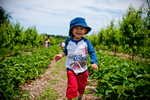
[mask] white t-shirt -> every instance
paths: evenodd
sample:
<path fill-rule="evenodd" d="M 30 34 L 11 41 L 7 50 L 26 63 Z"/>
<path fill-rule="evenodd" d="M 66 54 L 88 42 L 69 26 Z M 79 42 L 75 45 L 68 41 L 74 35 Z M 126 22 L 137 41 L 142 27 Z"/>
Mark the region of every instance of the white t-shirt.
<path fill-rule="evenodd" d="M 65 43 L 63 41 L 61 45 L 65 47 Z"/>
<path fill-rule="evenodd" d="M 73 70 L 76 74 L 85 72 L 87 69 L 87 50 L 89 54 L 91 59 L 91 63 L 93 63 L 97 64 L 97 59 L 94 48 L 93 47 L 89 40 L 84 38 L 84 37 L 80 40 L 73 40 L 72 38 L 68 38 L 65 43 L 65 49 L 63 51 L 67 56 L 66 62 L 65 65 L 67 67 L 67 71 L 69 68 L 69 70 Z"/>

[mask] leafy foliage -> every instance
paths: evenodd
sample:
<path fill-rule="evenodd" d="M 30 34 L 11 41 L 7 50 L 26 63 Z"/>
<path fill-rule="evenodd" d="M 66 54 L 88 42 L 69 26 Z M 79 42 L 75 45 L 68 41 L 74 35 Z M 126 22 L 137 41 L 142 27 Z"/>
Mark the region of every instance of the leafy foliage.
<path fill-rule="evenodd" d="M 2 23 L 3 24 L 9 22 L 9 19 L 12 18 L 11 15 L 12 14 L 8 12 L 0 6 L 0 27 Z"/>
<path fill-rule="evenodd" d="M 131 47 L 132 49 L 132 55 L 133 55 L 135 50 L 134 46 L 136 46 L 138 49 L 140 46 L 144 46 L 144 39 L 148 38 L 147 37 L 147 34 L 144 22 L 145 22 L 144 18 L 142 18 L 143 12 L 144 14 L 143 10 L 143 6 L 141 6 L 139 10 L 135 10 L 132 6 L 130 6 L 126 14 L 124 16 L 123 14 L 123 19 L 122 23 L 120 23 L 121 28 L 120 26 L 120 28 L 123 38 L 125 45 L 128 44 L 130 49 Z M 133 60 L 133 57 L 132 58 Z"/>
<path fill-rule="evenodd" d="M 45 73 L 45 69 L 49 68 L 48 67 L 48 63 L 49 65 L 52 59 L 53 59 L 54 55 L 60 52 L 60 48 L 59 48 L 56 46 L 52 46 L 46 49 L 42 49 L 37 51 L 33 51 L 31 55 L 29 54 L 28 54 L 24 56 L 18 56 L 15 58 L 9 59 L 5 59 L 5 60 L 0 62 L 0 79 L 1 77 L 0 84 L 0 98 L 4 99 L 8 99 L 9 100 L 15 98 L 16 95 L 19 95 L 19 86 L 20 84 L 24 84 L 25 82 L 29 82 L 34 79 L 39 78 L 39 75 Z"/>
<path fill-rule="evenodd" d="M 15 51 L 18 46 L 23 53 L 23 46 L 27 46 L 25 47 L 29 50 L 32 46 L 33 50 L 36 48 L 42 47 L 44 48 L 45 43 L 45 39 L 47 35 L 48 34 L 43 34 L 39 35 L 37 30 L 36 27 L 37 26 L 30 26 L 26 29 L 23 27 L 21 25 L 18 21 L 15 23 L 14 22 L 10 23 L 9 19 L 11 18 L 11 13 L 9 13 L 1 7 L 0 8 L 0 35 L 0 49 L 0 60 L 4 60 L 8 54 L 9 53 L 11 57 L 13 51 Z M 66 40 L 63 40 L 67 38 L 67 36 L 56 35 L 52 35 L 50 36 L 52 40 L 51 41 L 51 45 L 59 44 L 59 42 L 62 42 Z"/>
<path fill-rule="evenodd" d="M 98 81 L 98 86 L 96 89 L 95 97 L 96 96 L 102 98 L 114 100 L 119 99 L 123 100 L 128 99 L 126 100 L 137 99 L 149 99 L 150 97 L 150 65 L 149 61 L 141 62 L 129 60 L 122 60 L 124 59 L 114 57 L 105 53 L 99 52 L 97 52 L 98 62 L 99 69 L 93 71 L 91 68 L 90 64 L 88 64 L 88 69 L 91 74 L 92 72 L 92 76 L 90 76 Z M 89 60 L 91 59 L 87 59 Z M 89 62 L 91 61 L 87 61 Z"/>
<path fill-rule="evenodd" d="M 92 34 L 88 36 L 86 36 L 96 48 L 104 49 L 103 50 L 104 52 L 107 48 L 107 51 L 114 51 L 114 57 L 117 51 L 127 53 L 131 55 L 132 55 L 132 60 L 134 60 L 133 58 L 138 55 L 144 58 L 149 58 L 150 56 L 150 48 L 149 50 L 150 42 L 150 27 L 149 29 L 150 23 L 150 13 L 149 9 L 145 9 L 143 6 L 143 4 L 137 11 L 131 4 L 125 14 L 123 14 L 122 21 L 119 21 L 117 26 L 114 24 L 114 20 L 111 21 L 109 25 L 104 28 L 103 28 L 96 34 Z M 98 47 L 98 45 L 102 46 L 103 47 Z M 118 49 L 119 47 L 119 51 Z"/>

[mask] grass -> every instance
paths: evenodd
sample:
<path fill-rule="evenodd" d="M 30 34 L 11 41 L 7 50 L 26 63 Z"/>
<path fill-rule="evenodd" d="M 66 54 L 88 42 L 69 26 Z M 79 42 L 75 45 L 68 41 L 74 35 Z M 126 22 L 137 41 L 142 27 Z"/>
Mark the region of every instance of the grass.
<path fill-rule="evenodd" d="M 60 73 L 58 72 L 59 66 L 58 65 L 54 67 L 56 68 L 53 69 L 53 72 L 50 73 L 53 75 Z"/>
<path fill-rule="evenodd" d="M 51 85 L 48 87 L 47 88 L 42 94 L 43 95 L 39 95 L 41 96 L 37 99 L 42 100 L 56 100 L 59 96 L 55 93 L 53 93 L 53 89 Z"/>
<path fill-rule="evenodd" d="M 54 80 L 50 80 L 49 84 L 50 82 L 50 84 L 54 84 L 58 81 L 60 80 L 58 79 L 52 79 Z"/>
<path fill-rule="evenodd" d="M 61 77 L 66 80 L 67 80 L 67 75 Z"/>
<path fill-rule="evenodd" d="M 48 88 L 42 93 L 43 94 L 39 96 L 38 100 L 55 100 L 60 96 L 52 91 L 54 90 L 53 87 L 50 85 L 57 83 L 55 82 L 59 81 L 59 79 L 53 79 L 52 81 L 51 79 L 49 83 L 51 84 L 47 87 L 44 88 Z"/>
<path fill-rule="evenodd" d="M 55 100 L 60 96 L 52 91 L 54 90 L 53 87 L 50 85 L 57 83 L 55 82 L 59 81 L 59 79 L 53 79 L 52 81 L 51 79 L 49 83 L 51 84 L 47 87 L 44 88 L 48 88 L 41 94 L 43 95 L 40 95 L 38 99 L 41 100 Z"/>
<path fill-rule="evenodd" d="M 85 90 L 84 94 L 91 94 L 91 92 L 88 88 L 87 90 Z"/>
<path fill-rule="evenodd" d="M 52 75 L 58 74 L 60 72 L 56 71 L 51 72 Z"/>
<path fill-rule="evenodd" d="M 57 83 L 55 82 L 59 81 L 59 79 L 54 79 L 49 81 L 50 86 L 41 94 L 43 95 L 39 95 L 41 96 L 37 99 L 42 100 L 57 100 L 59 96 L 59 95 L 53 92 L 53 87 L 50 85 Z M 53 68 L 53 72 L 50 73 L 53 75 L 60 73 L 58 71 L 58 70 L 61 65 L 62 67 L 62 62 L 63 62 L 67 59 L 63 59 L 59 60 L 57 63 L 56 61 L 56 65 L 54 69 Z M 62 76 L 62 78 L 66 78 L 67 80 L 67 76 Z M 72 100 L 76 100 L 78 99 L 74 99 Z M 66 98 L 66 100 L 67 100 L 67 99 Z"/>
<path fill-rule="evenodd" d="M 60 73 L 58 71 L 58 70 L 61 65 L 62 67 L 62 62 L 65 62 L 66 58 L 65 56 L 64 59 L 62 59 L 57 62 L 56 61 L 56 65 L 54 69 L 53 68 L 53 72 L 50 73 L 53 75 Z M 64 65 L 63 67 L 65 67 Z"/>
<path fill-rule="evenodd" d="M 87 85 L 92 85 L 92 83 L 88 81 L 87 80 Z"/>

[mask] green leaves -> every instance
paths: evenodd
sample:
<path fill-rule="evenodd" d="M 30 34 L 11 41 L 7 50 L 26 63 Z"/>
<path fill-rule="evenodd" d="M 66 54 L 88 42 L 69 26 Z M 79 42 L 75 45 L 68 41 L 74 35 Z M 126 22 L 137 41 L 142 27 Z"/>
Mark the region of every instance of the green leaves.
<path fill-rule="evenodd" d="M 115 22 L 114 19 L 110 21 L 110 24 L 101 28 L 101 30 L 96 33 L 86 36 L 91 42 L 96 50 L 111 51 L 115 52 L 114 53 L 114 57 L 116 54 L 116 52 L 125 53 L 131 54 L 132 58 L 132 60 L 134 60 L 134 56 L 140 55 L 141 57 L 148 58 L 150 57 L 150 18 L 150 12 L 148 8 L 146 9 L 142 4 L 140 8 L 136 10 L 131 4 L 129 7 L 123 15 L 122 17 L 122 21 L 120 20 L 115 26 Z"/>
<path fill-rule="evenodd" d="M 112 56 L 104 53 L 98 52 L 97 51 L 98 62 L 98 66 L 100 67 L 102 67 L 97 70 L 92 71 L 90 66 L 87 67 L 89 67 L 88 71 L 92 72 L 91 78 L 93 78 L 97 80 L 98 82 L 98 86 L 95 91 L 96 91 L 95 96 L 100 96 L 98 97 L 107 99 L 110 98 L 113 100 L 119 99 L 123 100 L 128 99 L 126 100 L 133 99 L 137 99 L 135 98 L 142 99 L 148 99 L 150 96 L 150 74 L 149 63 L 145 62 L 140 62 L 129 60 L 124 60 L 119 58 L 115 58 Z"/>
<path fill-rule="evenodd" d="M 0 62 L 0 79 L 1 77 L 0 84 L 0 92 L 2 93 L 1 96 L 6 99 L 13 99 L 14 96 L 17 95 L 20 83 L 21 84 L 25 84 L 23 83 L 28 82 L 39 77 L 39 75 L 45 73 L 45 69 L 49 68 L 48 67 L 48 63 L 49 65 L 51 61 L 55 54 L 59 53 L 60 50 L 61 49 L 56 46 L 52 46 L 46 49 L 42 49 L 34 52 L 30 55 L 18 56 L 15 58 L 10 59 L 6 59 L 2 62 Z M 9 95 L 10 94 L 12 95 Z"/>

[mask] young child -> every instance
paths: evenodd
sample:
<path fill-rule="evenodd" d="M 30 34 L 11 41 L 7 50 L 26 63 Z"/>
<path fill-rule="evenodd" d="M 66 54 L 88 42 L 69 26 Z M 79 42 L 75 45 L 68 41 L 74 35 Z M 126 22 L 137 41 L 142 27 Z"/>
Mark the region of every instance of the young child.
<path fill-rule="evenodd" d="M 50 41 L 51 43 L 50 38 L 50 36 L 48 36 L 47 43 L 48 41 L 47 46 L 48 47 L 50 47 Z"/>
<path fill-rule="evenodd" d="M 45 39 L 45 48 L 47 48 L 47 39 Z"/>
<path fill-rule="evenodd" d="M 66 62 L 65 65 L 67 69 L 67 74 L 68 80 L 67 87 L 66 98 L 68 98 L 68 100 L 72 100 L 72 98 L 78 97 L 78 98 L 78 100 L 84 100 L 85 98 L 83 96 L 87 82 L 88 75 L 87 68 L 87 50 L 89 54 L 91 59 L 92 69 L 98 69 L 97 63 L 97 59 L 94 48 L 93 47 L 89 40 L 84 38 L 83 35 L 84 35 L 91 31 L 91 29 L 86 23 L 85 19 L 80 17 L 77 17 L 70 22 L 70 26 L 69 33 L 70 38 L 66 39 L 65 43 L 65 47 L 63 51 L 60 55 L 55 55 L 54 60 L 57 61 L 59 60 L 65 56 L 67 56 Z M 78 96 L 78 92 L 79 92 L 79 96 Z"/>
<path fill-rule="evenodd" d="M 65 44 L 64 42 L 59 42 L 61 43 L 57 46 L 60 46 L 62 50 L 63 48 L 64 50 Z"/>

